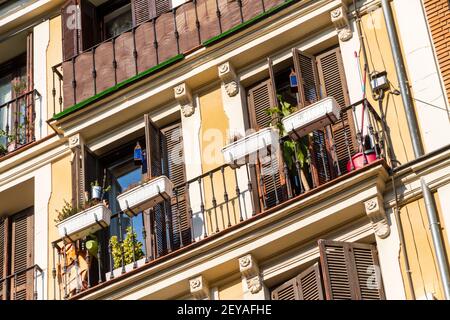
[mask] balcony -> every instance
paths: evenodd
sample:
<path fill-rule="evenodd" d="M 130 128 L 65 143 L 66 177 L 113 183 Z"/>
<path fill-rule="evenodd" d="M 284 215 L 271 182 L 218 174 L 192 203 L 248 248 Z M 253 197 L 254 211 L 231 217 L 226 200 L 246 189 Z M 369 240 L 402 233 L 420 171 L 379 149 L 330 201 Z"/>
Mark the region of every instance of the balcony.
<path fill-rule="evenodd" d="M 4 278 L 0 278 L 0 300 L 36 300 L 40 297 L 43 298 L 44 294 L 44 282 L 45 280 L 43 271 L 37 264 L 24 270 L 19 271 L 9 275 Z"/>
<path fill-rule="evenodd" d="M 123 33 L 100 43 L 53 67 L 53 112 L 57 115 L 65 110 L 84 106 L 138 80 L 155 73 L 166 66 L 181 60 L 184 56 L 202 47 L 206 47 L 235 32 L 276 12 L 297 1 L 293 0 L 251 0 L 247 1 L 211 0 L 191 0 L 157 17 L 142 23 Z"/>
<path fill-rule="evenodd" d="M 147 210 L 139 205 L 137 210 L 126 209 L 112 214 L 110 226 L 102 226 L 103 233 L 94 240 L 85 238 L 77 242 L 65 237 L 53 242 L 53 284 L 57 299 L 76 299 L 88 293 L 124 278 L 130 274 L 174 257 L 234 230 L 241 228 L 249 222 L 278 211 L 288 205 L 306 198 L 322 190 L 330 189 L 338 182 L 348 179 L 380 162 L 386 157 L 386 140 L 382 120 L 366 99 L 340 110 L 336 117 L 327 115 L 329 101 L 325 99 L 309 108 L 314 110 L 306 116 L 303 109 L 291 115 L 320 124 L 303 123 L 294 131 L 289 130 L 276 141 L 271 131 L 268 139 L 254 139 L 257 143 L 251 148 L 241 147 L 253 138 L 249 136 L 235 142 L 239 147 L 240 154 L 237 158 L 229 157 L 230 162 L 183 183 L 173 186 L 171 195 L 163 191 L 156 202 L 148 202 L 152 207 Z M 367 111 L 366 124 L 363 132 L 357 131 L 359 153 L 352 154 L 350 137 L 344 132 L 341 138 L 333 135 L 329 129 L 330 124 L 336 125 L 349 110 L 353 116 L 361 114 L 359 106 L 364 106 Z M 293 153 L 285 152 L 285 145 L 295 145 L 303 138 L 308 138 L 306 160 L 300 161 L 299 148 L 293 148 Z M 116 250 L 125 245 L 129 250 Z M 312 132 L 305 131 L 308 126 Z M 129 205 L 121 206 L 122 210 Z"/>
<path fill-rule="evenodd" d="M 36 115 L 35 106 L 36 99 L 40 99 L 40 93 L 36 90 L 32 90 L 21 95 L 7 102 L 0 106 L 0 158 L 21 148 L 35 141 L 35 119 Z"/>

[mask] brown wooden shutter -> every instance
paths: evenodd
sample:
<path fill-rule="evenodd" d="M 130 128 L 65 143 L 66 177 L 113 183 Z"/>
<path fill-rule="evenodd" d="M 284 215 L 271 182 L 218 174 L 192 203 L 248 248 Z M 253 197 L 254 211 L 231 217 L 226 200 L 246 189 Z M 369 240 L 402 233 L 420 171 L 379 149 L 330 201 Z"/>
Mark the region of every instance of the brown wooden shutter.
<path fill-rule="evenodd" d="M 9 258 L 8 251 L 8 217 L 1 217 L 0 220 L 0 280 L 5 279 L 8 274 L 8 256 Z M 7 281 L 5 280 L 0 283 L 0 300 L 7 300 Z"/>
<path fill-rule="evenodd" d="M 71 166 L 72 188 L 72 206 L 80 208 L 84 205 L 85 196 L 84 198 L 85 182 L 83 166 L 84 158 L 82 154 L 81 148 L 82 147 L 78 146 L 73 149 L 73 157 L 71 161 Z"/>
<path fill-rule="evenodd" d="M 299 300 L 324 300 L 322 280 L 319 264 L 320 263 L 316 263 L 301 273 L 297 278 L 297 283 L 299 294 Z"/>
<path fill-rule="evenodd" d="M 272 94 L 273 90 L 272 79 L 268 79 L 249 89 L 247 95 L 249 112 L 250 124 L 253 129 L 257 130 L 268 127 L 272 120 L 271 116 L 266 113 L 267 109 L 272 107 L 276 104 Z"/>
<path fill-rule="evenodd" d="M 34 208 L 32 207 L 27 209 L 13 216 L 12 215 L 11 254 L 11 274 L 17 273 L 17 276 L 11 279 L 11 287 L 10 292 L 14 300 L 33 300 L 34 270 L 25 271 L 33 266 L 33 254 L 34 224 Z"/>
<path fill-rule="evenodd" d="M 318 66 L 319 76 L 323 97 L 324 98 L 330 96 L 334 97 L 342 109 L 350 104 L 348 95 L 348 91 L 344 69 L 342 61 L 341 53 L 339 48 L 335 48 L 316 57 Z M 331 126 L 337 156 L 341 173 L 346 173 L 346 165 L 349 160 L 348 152 L 345 141 L 345 133 L 349 139 L 350 151 L 352 155 L 356 149 L 356 137 L 353 119 L 352 111 L 348 110 L 343 116 L 343 122 L 341 121 Z"/>
<path fill-rule="evenodd" d="M 131 2 L 132 8 L 132 12 L 133 22 L 135 26 L 139 24 L 147 21 L 154 17 L 158 16 L 165 12 L 169 11 L 172 7 L 171 0 L 132 0 Z"/>
<path fill-rule="evenodd" d="M 324 300 L 323 288 L 321 275 L 320 270 L 319 263 L 315 263 L 315 264 L 311 266 L 294 278 L 289 280 L 278 287 L 272 291 L 272 300 Z"/>
<path fill-rule="evenodd" d="M 297 277 L 296 277 L 287 281 L 272 291 L 272 300 L 299 300 L 299 294 L 297 281 Z"/>
<path fill-rule="evenodd" d="M 99 42 L 101 38 L 100 23 L 97 13 L 97 8 L 88 0 L 77 0 L 80 1 L 81 29 L 81 40 L 82 46 L 81 50 L 86 50 L 92 47 Z"/>
<path fill-rule="evenodd" d="M 320 256 L 326 296 L 329 300 L 359 300 L 363 299 L 378 300 L 385 298 L 382 284 L 376 247 L 372 245 L 364 244 L 319 240 L 319 244 Z"/>
<path fill-rule="evenodd" d="M 172 240 L 174 248 L 187 245 L 191 242 L 191 224 L 190 217 L 187 211 L 187 204 L 186 189 L 184 185 L 186 179 L 183 149 L 182 130 L 181 123 L 177 123 L 167 127 L 162 130 L 164 137 L 163 143 L 164 155 L 164 174 L 169 177 L 175 186 L 183 186 L 177 189 L 177 196 L 174 194 L 171 200 L 171 216 L 172 220 L 171 227 Z"/>
<path fill-rule="evenodd" d="M 161 143 L 163 138 L 160 130 L 150 118 L 148 114 L 144 114 L 145 129 L 146 149 L 145 149 L 147 157 L 147 175 L 152 178 L 162 175 L 163 171 L 161 155 L 163 150 Z M 168 249 L 168 243 L 166 233 L 167 228 L 166 219 L 166 213 L 169 203 L 165 202 L 155 206 L 151 215 L 150 231 L 152 242 L 152 249 L 154 257 L 158 257 L 166 253 Z"/>
<path fill-rule="evenodd" d="M 297 77 L 297 81 L 299 97 L 299 109 L 300 109 L 317 101 L 320 100 L 320 95 L 319 84 L 317 74 L 317 70 L 315 61 L 314 57 L 302 52 L 294 47 L 292 50 L 294 65 L 295 72 Z"/>

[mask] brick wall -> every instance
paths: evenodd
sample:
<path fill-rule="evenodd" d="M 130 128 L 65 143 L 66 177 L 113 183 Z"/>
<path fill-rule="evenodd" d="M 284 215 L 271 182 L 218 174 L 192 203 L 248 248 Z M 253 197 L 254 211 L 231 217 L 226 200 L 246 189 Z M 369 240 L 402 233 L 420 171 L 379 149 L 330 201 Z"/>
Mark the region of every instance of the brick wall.
<path fill-rule="evenodd" d="M 448 98 L 450 102 L 450 7 L 449 0 L 423 0 L 428 22 L 432 36 L 438 60 L 440 68 L 443 78 Z"/>

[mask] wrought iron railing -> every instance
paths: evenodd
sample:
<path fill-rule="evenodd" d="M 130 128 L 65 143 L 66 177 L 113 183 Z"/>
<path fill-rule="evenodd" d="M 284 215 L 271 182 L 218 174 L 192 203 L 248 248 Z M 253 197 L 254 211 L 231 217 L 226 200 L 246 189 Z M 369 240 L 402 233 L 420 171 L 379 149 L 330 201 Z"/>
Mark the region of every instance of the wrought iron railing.
<path fill-rule="evenodd" d="M 30 143 L 35 141 L 36 99 L 40 98 L 40 93 L 36 90 L 31 90 L 31 91 L 24 93 L 0 106 L 0 157 L 5 155 L 10 152 L 14 151 Z"/>
<path fill-rule="evenodd" d="M 39 292 L 41 293 L 41 299 L 44 299 L 44 273 L 39 265 L 36 264 L 23 270 L 18 271 L 6 276 L 5 278 L 0 278 L 0 300 L 37 300 Z"/>
<path fill-rule="evenodd" d="M 135 26 L 129 30 L 102 42 L 53 67 L 53 107 L 54 113 L 58 113 L 69 107 L 96 95 L 114 86 L 166 62 L 172 58 L 182 54 L 187 54 L 199 47 L 215 41 L 220 37 L 238 29 L 238 25 L 245 26 L 250 22 L 258 20 L 282 7 L 299 0 L 191 0 L 158 16 Z"/>
<path fill-rule="evenodd" d="M 367 113 L 364 132 L 356 125 L 356 150 L 352 149 L 352 137 L 344 131 L 343 139 L 330 139 L 331 145 L 327 147 L 325 141 L 313 142 L 316 160 L 322 161 L 322 167 L 316 163 L 316 172 L 313 167 L 312 156 L 309 152 L 306 168 L 302 168 L 298 160 L 297 154 L 293 155 L 293 165 L 290 169 L 284 156 L 277 167 L 283 169 L 271 171 L 264 178 L 261 163 L 236 165 L 224 165 L 173 187 L 173 195 L 147 211 L 137 213 L 129 220 L 123 212 L 115 213 L 111 221 L 116 220 L 97 237 L 99 241 L 97 252 L 91 256 L 85 246 L 85 239 L 74 243 L 77 255 L 84 252 L 88 267 L 82 279 L 80 273 L 75 274 L 77 286 L 69 290 L 71 279 L 67 279 L 68 269 L 65 247 L 70 241 L 67 237 L 53 242 L 53 274 L 55 298 L 67 298 L 75 296 L 81 292 L 139 267 L 143 264 L 151 263 L 168 254 L 187 249 L 194 243 L 200 244 L 213 235 L 217 235 L 233 226 L 237 227 L 251 217 L 257 218 L 260 213 L 275 210 L 288 201 L 294 201 L 296 197 L 303 197 L 315 189 L 332 185 L 332 181 L 345 176 L 369 163 L 386 157 L 386 148 L 385 128 L 382 124 L 382 120 L 367 100 L 362 100 L 341 110 L 342 116 L 350 110 L 354 117 L 359 106 L 365 106 Z M 123 254 L 118 262 L 119 266 L 116 270 L 110 242 L 111 235 L 117 235 L 119 243 L 123 243 L 126 237 L 124 227 L 128 224 L 131 228 L 133 236 L 139 226 L 136 222 L 142 224 L 143 257 L 139 265 L 134 253 L 131 265 L 126 265 Z M 363 154 L 372 153 L 373 159 L 357 164 L 349 161 L 356 152 Z M 317 174 L 317 170 L 321 171 L 322 178 L 315 183 L 312 175 Z M 287 137 L 280 137 L 280 144 L 291 138 Z M 302 172 L 307 174 L 306 180 L 300 179 Z M 310 187 L 305 187 L 304 181 L 312 183 Z M 97 260 L 97 267 L 89 263 Z M 276 155 L 272 154 L 270 159 L 274 160 Z M 75 262 L 78 269 L 81 263 Z M 326 133 L 325 127 L 321 132 Z M 284 183 L 277 183 L 284 179 Z"/>

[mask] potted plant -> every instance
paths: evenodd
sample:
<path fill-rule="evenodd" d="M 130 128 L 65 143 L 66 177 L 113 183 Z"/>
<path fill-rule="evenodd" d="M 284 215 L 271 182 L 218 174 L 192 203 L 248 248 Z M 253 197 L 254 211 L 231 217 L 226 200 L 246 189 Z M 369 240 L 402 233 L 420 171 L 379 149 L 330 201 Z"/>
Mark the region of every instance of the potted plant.
<path fill-rule="evenodd" d="M 145 263 L 145 259 L 143 249 L 143 244 L 137 240 L 137 236 L 136 232 L 132 232 L 131 226 L 127 226 L 126 233 L 124 240 L 120 243 L 117 236 L 111 236 L 109 244 L 111 249 L 111 253 L 113 260 L 113 271 L 114 277 L 119 276 L 122 272 L 122 256 L 123 258 L 123 264 L 126 272 L 132 270 L 134 266 L 134 261 L 136 261 L 136 266 L 139 267 Z M 106 275 L 106 279 L 109 280 L 112 274 L 109 271 Z M 133 257 L 133 247 L 134 249 L 134 260 Z"/>
<path fill-rule="evenodd" d="M 307 177 L 306 171 L 308 162 L 308 136 L 304 136 L 293 140 L 283 140 L 282 146 L 283 158 L 287 165 L 288 169 L 291 173 L 296 173 L 296 163 L 300 163 L 300 179 L 305 191 L 310 191 L 310 186 Z M 283 137 L 287 135 L 287 131 L 283 120 L 287 117 L 296 112 L 295 107 L 283 99 L 282 95 L 277 95 L 279 104 L 266 110 L 267 114 L 272 116 L 275 115 L 277 120 L 275 124 L 276 127 L 279 131 L 281 136 Z"/>
<path fill-rule="evenodd" d="M 170 179 L 165 176 L 160 176 L 152 178 L 145 177 L 140 183 L 132 185 L 117 197 L 121 210 L 129 216 L 133 217 L 133 212 L 137 213 L 154 206 L 159 203 L 163 202 L 165 199 L 169 199 L 171 196 L 173 188 L 173 184 Z"/>
<path fill-rule="evenodd" d="M 103 200 L 104 196 L 104 194 L 110 191 L 111 190 L 111 186 L 109 184 L 106 188 L 105 186 L 106 178 L 106 169 L 104 169 L 103 182 L 101 187 L 97 179 L 93 182 L 91 182 L 91 199 L 102 200 Z"/>
<path fill-rule="evenodd" d="M 103 227 L 107 227 L 110 223 L 111 213 L 105 202 L 94 200 L 88 201 L 83 208 L 74 208 L 71 204 L 64 200 L 64 205 L 61 211 L 57 211 L 58 215 L 55 221 L 60 237 L 67 237 L 73 241 L 81 239 L 88 235 L 95 233 Z"/>

